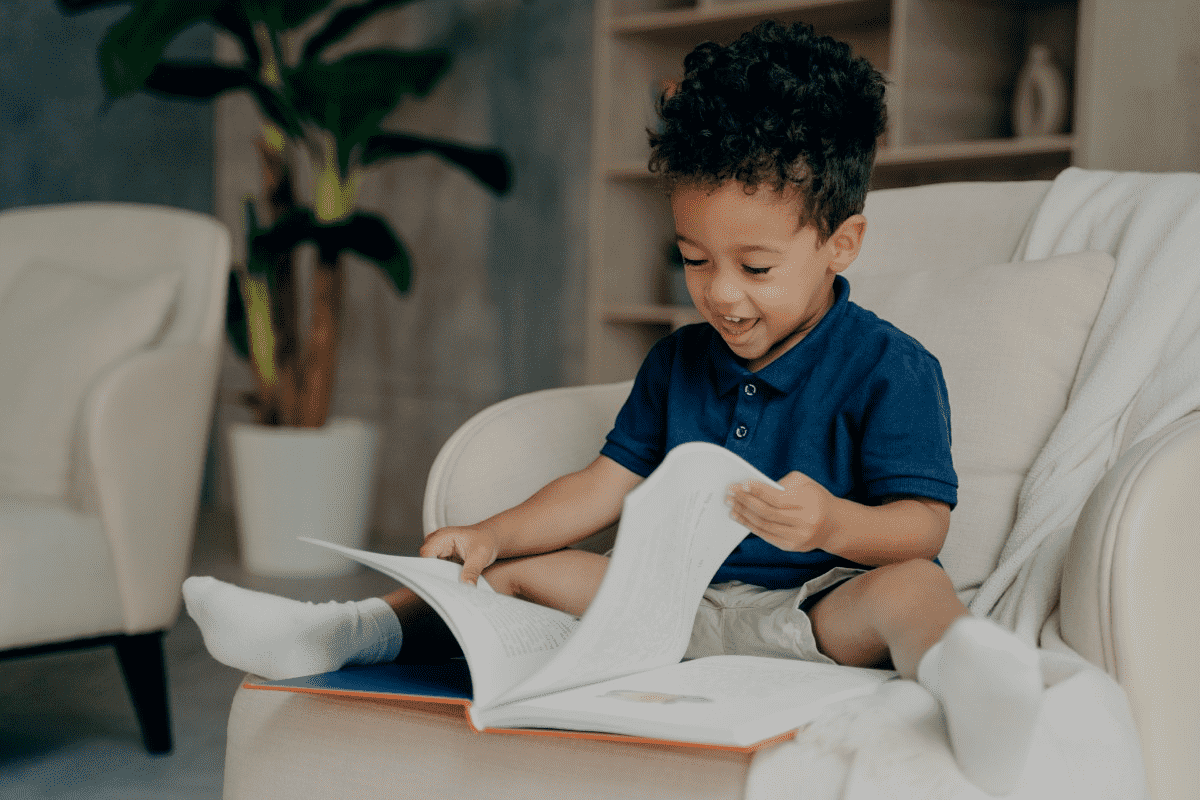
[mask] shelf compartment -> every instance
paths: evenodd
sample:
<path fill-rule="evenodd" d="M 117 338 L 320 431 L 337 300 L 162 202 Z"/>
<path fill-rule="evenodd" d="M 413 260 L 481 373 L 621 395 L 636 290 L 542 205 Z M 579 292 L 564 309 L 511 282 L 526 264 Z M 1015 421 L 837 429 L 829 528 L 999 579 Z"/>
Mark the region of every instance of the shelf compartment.
<path fill-rule="evenodd" d="M 1074 147 L 1074 138 L 1069 134 L 1051 136 L 1020 138 L 1005 138 L 931 144 L 893 146 L 881 148 L 876 159 L 876 167 L 909 166 L 920 166 L 936 164 L 969 163 L 1051 154 L 1072 154 Z"/>
<path fill-rule="evenodd" d="M 883 172 L 904 168 L 938 166 L 966 168 L 991 162 L 1004 162 L 1044 156 L 1062 156 L 1069 159 L 1074 152 L 1075 138 L 1068 134 L 1040 137 L 987 139 L 983 140 L 900 146 L 886 146 L 879 149 L 876 160 L 876 170 Z M 615 182 L 651 182 L 656 180 L 643 163 L 632 161 L 610 163 L 604 170 L 604 177 Z"/>
<path fill-rule="evenodd" d="M 774 19 L 784 23 L 800 21 L 811 23 L 818 31 L 843 30 L 877 24 L 887 24 L 891 7 L 890 0 L 809 0 L 805 2 L 781 2 L 777 0 L 748 0 L 742 2 L 625 14 L 609 20 L 610 32 L 624 37 L 678 38 L 694 41 L 727 39 L 763 19 Z"/>

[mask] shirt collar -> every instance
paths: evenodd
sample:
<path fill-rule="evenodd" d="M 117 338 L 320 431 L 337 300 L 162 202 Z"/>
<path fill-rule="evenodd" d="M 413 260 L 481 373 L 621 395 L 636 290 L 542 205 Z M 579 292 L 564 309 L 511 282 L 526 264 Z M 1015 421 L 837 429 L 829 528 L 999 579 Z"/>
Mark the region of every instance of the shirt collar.
<path fill-rule="evenodd" d="M 849 296 L 849 284 L 843 276 L 837 274 L 833 283 L 834 303 L 808 334 L 787 351 L 758 372 L 748 370 L 741 359 L 734 354 L 710 325 L 709 331 L 714 343 L 710 348 L 712 381 L 721 397 L 741 384 L 749 382 L 770 387 L 777 392 L 785 394 L 798 389 L 829 346 L 830 332 L 845 315 Z"/>

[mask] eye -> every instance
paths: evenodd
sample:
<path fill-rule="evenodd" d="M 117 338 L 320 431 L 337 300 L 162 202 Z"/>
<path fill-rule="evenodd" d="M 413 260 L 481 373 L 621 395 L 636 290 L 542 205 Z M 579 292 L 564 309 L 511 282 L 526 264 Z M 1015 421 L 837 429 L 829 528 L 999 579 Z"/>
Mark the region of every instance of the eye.
<path fill-rule="evenodd" d="M 691 259 L 684 257 L 682 261 L 685 267 L 697 267 L 702 266 L 707 263 L 707 259 Z"/>
<path fill-rule="evenodd" d="M 754 276 L 760 276 L 765 275 L 770 271 L 771 267 L 754 267 L 747 265 L 742 265 L 743 270 L 748 274 Z"/>

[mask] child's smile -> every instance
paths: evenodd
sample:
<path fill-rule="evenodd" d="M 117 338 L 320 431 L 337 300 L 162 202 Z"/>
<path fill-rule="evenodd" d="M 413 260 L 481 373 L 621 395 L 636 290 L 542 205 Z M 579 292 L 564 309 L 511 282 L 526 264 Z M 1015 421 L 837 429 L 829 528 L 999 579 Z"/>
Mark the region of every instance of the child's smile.
<path fill-rule="evenodd" d="M 684 259 L 688 289 L 700 314 L 717 330 L 734 354 L 746 360 L 748 369 L 758 371 L 800 341 L 833 304 L 833 277 L 848 266 L 858 254 L 866 221 L 860 214 L 847 219 L 823 244 L 813 224 L 799 225 L 799 203 L 763 186 L 748 195 L 743 184 L 730 180 L 714 189 L 697 185 L 682 185 L 673 190 L 671 199 L 679 247 Z"/>

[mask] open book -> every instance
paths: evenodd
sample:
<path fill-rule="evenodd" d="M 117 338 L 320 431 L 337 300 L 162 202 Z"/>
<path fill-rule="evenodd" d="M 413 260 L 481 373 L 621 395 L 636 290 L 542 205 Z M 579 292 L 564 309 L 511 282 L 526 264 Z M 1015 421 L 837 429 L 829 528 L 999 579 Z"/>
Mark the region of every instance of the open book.
<path fill-rule="evenodd" d="M 753 480 L 778 485 L 733 453 L 713 444 L 694 442 L 675 447 L 655 472 L 626 496 L 612 557 L 597 595 L 582 618 L 492 591 L 481 578 L 477 587 L 460 582 L 461 566 L 445 560 L 382 555 L 312 540 L 390 576 L 414 591 L 439 613 L 462 647 L 470 682 L 449 667 L 435 674 L 398 665 L 350 668 L 312 678 L 246 684 L 253 687 L 419 698 L 469 704 L 468 719 L 477 730 L 541 728 L 593 732 L 748 749 L 790 734 L 830 703 L 871 691 L 896 673 L 756 656 L 715 656 L 683 661 L 697 607 L 713 575 L 748 531 L 730 519 L 724 497 L 731 483 Z"/>

